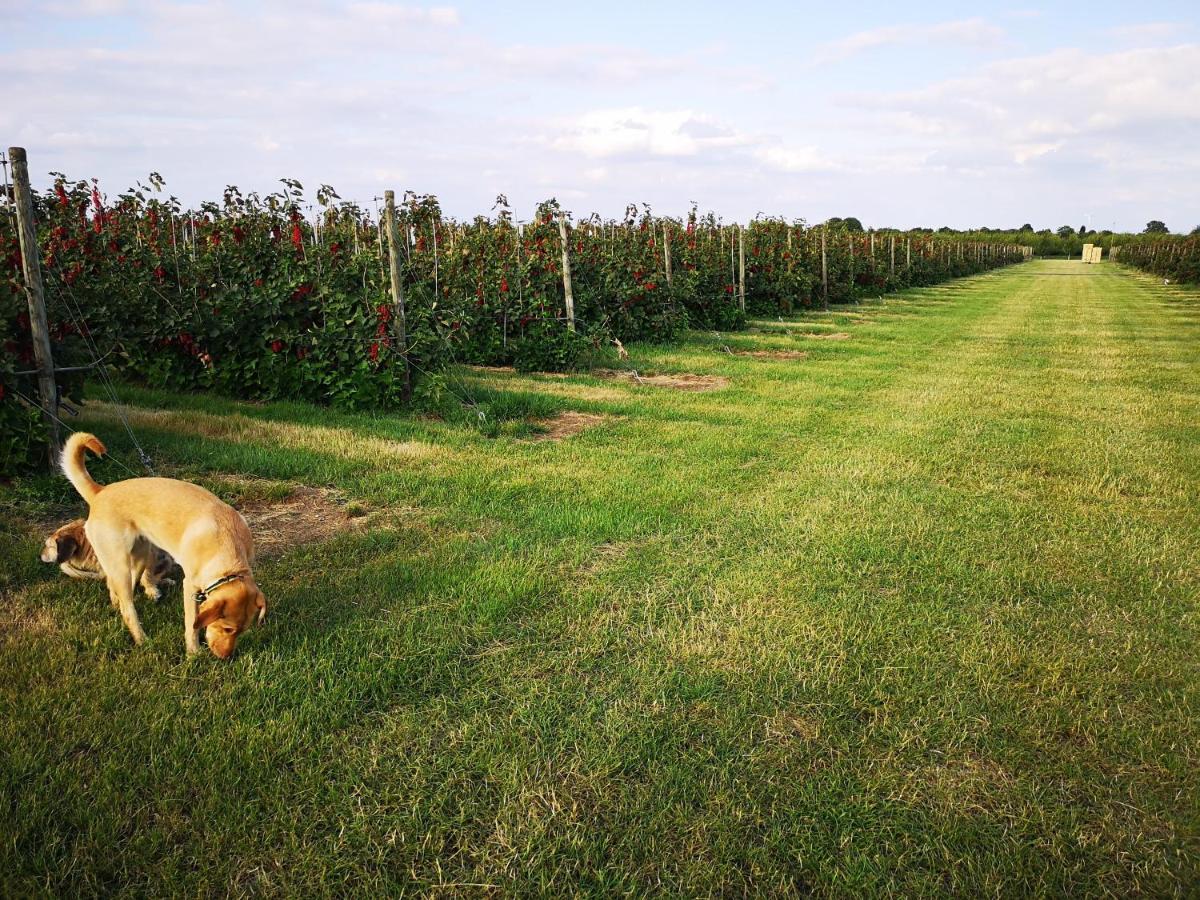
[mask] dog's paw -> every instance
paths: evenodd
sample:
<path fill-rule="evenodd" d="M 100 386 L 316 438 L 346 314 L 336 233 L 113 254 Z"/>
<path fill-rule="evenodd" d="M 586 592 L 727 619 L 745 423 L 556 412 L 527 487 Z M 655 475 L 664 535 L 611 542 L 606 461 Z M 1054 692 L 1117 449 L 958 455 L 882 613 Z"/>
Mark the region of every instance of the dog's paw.
<path fill-rule="evenodd" d="M 153 587 L 148 587 L 144 589 L 145 596 L 152 602 L 158 602 L 162 596 L 161 586 L 157 586 Z"/>

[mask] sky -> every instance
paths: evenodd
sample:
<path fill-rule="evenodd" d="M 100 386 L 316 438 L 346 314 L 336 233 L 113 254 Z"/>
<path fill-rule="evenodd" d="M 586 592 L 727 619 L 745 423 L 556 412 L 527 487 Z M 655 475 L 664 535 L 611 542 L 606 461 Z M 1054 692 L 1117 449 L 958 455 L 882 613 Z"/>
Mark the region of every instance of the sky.
<path fill-rule="evenodd" d="M 489 213 L 499 193 L 506 195 L 518 218 L 528 218 L 537 202 L 553 196 L 575 214 L 622 215 L 628 203 L 649 204 L 657 214 L 684 215 L 693 202 L 729 221 L 771 215 L 815 221 L 852 215 L 875 227 L 1079 227 L 1137 231 L 1154 218 L 1181 232 L 1200 225 L 1200 3 L 1092 1 L 1086 4 L 804 2 L 469 2 L 431 6 L 376 0 L 264 0 L 260 2 L 161 2 L 157 0 L 0 0 L 0 147 L 25 146 L 38 187 L 49 185 L 51 170 L 76 178 L 98 177 L 109 194 L 158 172 L 185 205 L 219 198 L 226 184 L 266 194 L 285 176 L 301 180 L 311 197 L 321 183 L 369 207 L 385 189 L 437 194 L 446 213 L 460 218 Z"/>

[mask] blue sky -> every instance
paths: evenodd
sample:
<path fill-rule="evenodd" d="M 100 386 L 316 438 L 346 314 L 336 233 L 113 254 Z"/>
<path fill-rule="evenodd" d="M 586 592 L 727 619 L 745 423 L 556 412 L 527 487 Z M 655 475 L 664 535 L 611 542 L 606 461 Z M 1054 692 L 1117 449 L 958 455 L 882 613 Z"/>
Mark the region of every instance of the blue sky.
<path fill-rule="evenodd" d="M 631 201 L 679 215 L 694 201 L 730 220 L 762 213 L 816 220 L 850 214 L 876 226 L 1079 225 L 1139 230 L 1152 217 L 1183 231 L 1200 224 L 1200 16 L 1195 4 L 1142 2 L 1037 5 L 932 3 L 465 3 L 425 6 L 385 0 L 177 3 L 142 0 L 67 0 L 39 3 L 0 0 L 0 144 L 26 146 L 34 172 L 98 178 L 113 193 L 156 170 L 186 203 L 218 198 L 226 183 L 266 193 L 285 175 L 368 204 L 386 188 L 436 193 L 451 216 L 488 212 L 498 192 L 506 194 L 520 217 L 551 195 L 576 213 L 620 214 Z"/>

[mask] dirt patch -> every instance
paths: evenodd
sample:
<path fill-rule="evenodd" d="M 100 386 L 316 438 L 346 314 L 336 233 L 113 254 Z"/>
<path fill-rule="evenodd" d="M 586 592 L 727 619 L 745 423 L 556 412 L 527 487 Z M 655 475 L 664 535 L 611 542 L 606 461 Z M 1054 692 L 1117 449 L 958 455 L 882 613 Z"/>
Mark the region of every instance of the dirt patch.
<path fill-rule="evenodd" d="M 761 359 L 794 360 L 807 358 L 809 354 L 805 351 L 793 350 L 722 350 L 727 354 L 735 356 Z"/>
<path fill-rule="evenodd" d="M 42 607 L 26 607 L 16 603 L 5 610 L 6 620 L 0 630 L 0 648 L 9 642 L 14 642 L 23 637 L 53 635 L 59 631 L 58 623 L 49 611 Z"/>
<path fill-rule="evenodd" d="M 548 379 L 566 379 L 579 376 L 630 382 L 637 384 L 671 388 L 688 392 L 700 392 L 716 390 L 725 387 L 730 383 L 730 379 L 724 376 L 685 373 L 648 375 L 628 370 L 596 369 L 564 373 L 544 372 L 517 373 Z M 471 366 L 472 369 L 482 373 L 515 374 L 513 367 L 493 366 Z"/>
<path fill-rule="evenodd" d="M 565 411 L 549 418 L 534 420 L 533 424 L 545 430 L 530 436 L 527 440 L 537 442 L 562 440 L 614 419 L 614 417 L 608 415 L 574 411 Z"/>
<path fill-rule="evenodd" d="M 636 384 L 670 388 L 687 392 L 701 392 L 717 390 L 730 385 L 730 379 L 726 376 L 685 373 L 646 375 L 632 371 L 598 370 L 593 374 L 599 377 L 625 381 Z"/>
<path fill-rule="evenodd" d="M 336 492 L 329 489 L 297 486 L 284 498 L 262 497 L 236 504 L 249 525 L 254 536 L 256 555 L 265 558 L 279 556 L 296 546 L 324 541 L 340 533 L 361 527 L 366 521 L 363 509 L 355 504 L 349 504 Z"/>
<path fill-rule="evenodd" d="M 801 336 L 810 339 L 837 340 L 845 340 L 850 339 L 851 335 L 845 332 L 835 332 L 833 333 L 801 333 Z"/>
<path fill-rule="evenodd" d="M 806 743 L 818 740 L 822 732 L 822 724 L 820 720 L 810 717 L 781 712 L 765 720 L 764 730 L 765 738 L 769 741 L 785 744 L 796 742 Z"/>

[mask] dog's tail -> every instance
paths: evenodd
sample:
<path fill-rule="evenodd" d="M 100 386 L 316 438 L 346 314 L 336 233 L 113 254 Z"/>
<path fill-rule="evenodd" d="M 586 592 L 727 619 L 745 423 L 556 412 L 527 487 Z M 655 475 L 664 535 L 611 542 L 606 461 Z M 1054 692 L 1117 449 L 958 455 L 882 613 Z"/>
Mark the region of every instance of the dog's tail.
<path fill-rule="evenodd" d="M 65 475 L 85 501 L 90 503 L 102 488 L 90 475 L 85 465 L 85 450 L 89 449 L 97 455 L 105 455 L 106 449 L 102 442 L 92 434 L 79 432 L 72 435 L 66 443 L 61 456 L 61 466 Z"/>

